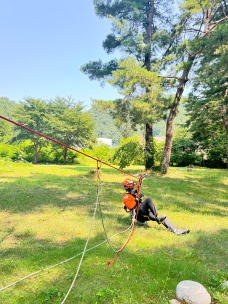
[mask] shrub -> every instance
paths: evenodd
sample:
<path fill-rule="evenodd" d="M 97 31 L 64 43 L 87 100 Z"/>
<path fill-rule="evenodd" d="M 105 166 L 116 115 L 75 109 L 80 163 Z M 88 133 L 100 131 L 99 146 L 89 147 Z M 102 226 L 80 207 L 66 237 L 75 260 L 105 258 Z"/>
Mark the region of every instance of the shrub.
<path fill-rule="evenodd" d="M 93 146 L 92 148 L 86 148 L 82 150 L 83 153 L 88 154 L 88 155 L 101 160 L 110 164 L 115 164 L 114 160 L 113 162 L 113 157 L 115 153 L 115 148 L 113 148 L 108 145 L 104 144 L 100 144 L 100 145 Z M 89 160 L 86 156 L 79 154 L 78 155 L 78 159 L 81 160 L 80 163 L 93 164 L 94 164 L 94 160 L 90 159 Z"/>
<path fill-rule="evenodd" d="M 113 157 L 113 160 L 118 162 L 119 167 L 122 169 L 132 164 L 136 165 L 140 165 L 144 164 L 144 147 L 143 145 L 139 143 L 139 138 L 136 134 L 135 136 L 127 138 L 122 138 L 120 144 L 120 146 L 116 151 Z"/>

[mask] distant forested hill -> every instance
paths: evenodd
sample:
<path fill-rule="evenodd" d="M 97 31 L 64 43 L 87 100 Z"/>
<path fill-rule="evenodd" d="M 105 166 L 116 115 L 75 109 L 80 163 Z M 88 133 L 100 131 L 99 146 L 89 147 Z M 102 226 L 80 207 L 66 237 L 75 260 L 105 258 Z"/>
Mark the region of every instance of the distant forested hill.
<path fill-rule="evenodd" d="M 123 128 L 118 129 L 115 125 L 114 119 L 109 115 L 107 111 L 102 114 L 96 108 L 92 108 L 88 111 L 93 118 L 96 123 L 95 135 L 98 137 L 110 138 L 113 142 L 113 146 L 118 146 L 122 137 L 124 132 L 126 135 L 126 128 L 122 127 Z M 8 118 L 12 118 L 12 112 L 16 105 L 15 101 L 11 101 L 5 97 L 0 97 L 0 114 Z M 186 112 L 184 106 L 180 104 L 177 117 L 175 119 L 174 124 L 174 128 L 181 124 L 185 123 L 186 119 Z M 166 121 L 161 121 L 153 125 L 154 136 L 165 136 Z M 144 133 L 140 128 L 137 132 L 132 131 L 130 127 L 127 130 L 127 136 L 132 136 L 136 134 L 140 135 Z M 0 124 L 1 129 L 5 128 L 10 124 L 6 123 L 6 124 L 1 121 Z"/>
<path fill-rule="evenodd" d="M 95 133 L 96 137 L 100 137 L 113 139 L 112 140 L 114 146 L 120 145 L 119 144 L 122 137 L 122 130 L 117 128 L 115 125 L 113 118 L 107 113 L 109 112 L 101 113 L 96 109 L 92 108 L 89 111 L 91 116 L 96 123 Z"/>
<path fill-rule="evenodd" d="M 96 109 L 92 108 L 89 111 L 91 115 L 96 123 L 96 131 L 95 135 L 98 137 L 111 138 L 113 142 L 114 147 L 115 146 L 119 145 L 124 130 L 123 129 L 119 129 L 115 126 L 115 122 L 113 118 L 106 112 L 102 114 Z M 153 132 L 154 136 L 165 136 L 166 128 L 166 121 L 161 121 L 153 125 Z M 181 124 L 185 123 L 186 119 L 186 112 L 183 105 L 180 105 L 179 108 L 178 114 L 174 121 L 174 128 Z M 139 130 L 138 132 L 129 132 L 129 136 L 134 136 L 132 135 L 137 134 L 139 135 L 143 134 L 143 131 Z"/>
<path fill-rule="evenodd" d="M 175 128 L 182 124 L 184 124 L 186 121 L 186 111 L 183 104 L 180 104 L 178 108 L 178 113 L 174 121 L 174 130 L 175 132 Z M 153 130 L 153 135 L 156 136 L 165 136 L 166 130 L 166 121 L 164 121 L 162 120 L 155 124 L 154 123 Z"/>

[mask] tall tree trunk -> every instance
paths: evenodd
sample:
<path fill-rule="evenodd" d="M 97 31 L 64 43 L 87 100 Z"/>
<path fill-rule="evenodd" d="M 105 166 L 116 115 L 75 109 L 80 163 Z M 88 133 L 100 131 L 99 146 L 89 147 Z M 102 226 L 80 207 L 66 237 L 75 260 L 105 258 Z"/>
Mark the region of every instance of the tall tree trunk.
<path fill-rule="evenodd" d="M 40 148 L 38 144 L 38 139 L 34 139 L 34 145 L 35 151 L 34 160 L 34 164 L 37 164 L 38 162 L 39 157 L 41 150 L 43 146 L 42 141 L 40 144 Z"/>
<path fill-rule="evenodd" d="M 145 165 L 146 169 L 150 169 L 154 164 L 154 155 L 151 155 L 151 153 L 153 149 L 153 125 L 148 123 L 146 125 L 145 143 Z"/>
<path fill-rule="evenodd" d="M 193 63 L 197 55 L 198 54 L 202 52 L 204 48 L 201 48 L 200 50 L 193 55 L 189 54 L 188 58 L 188 62 L 185 65 L 176 94 L 174 103 L 171 109 L 167 120 L 166 129 L 166 135 L 165 148 L 170 148 L 166 151 L 163 166 L 163 173 L 166 174 L 168 173 L 170 160 L 172 144 L 173 136 L 173 123 L 178 111 L 178 106 L 182 97 L 185 87 L 186 84 L 188 80 L 188 76 L 191 69 Z M 205 20 L 205 32 L 208 32 L 210 29 L 210 19 L 212 10 L 209 8 L 206 15 Z"/>
<path fill-rule="evenodd" d="M 146 45 L 145 56 L 145 65 L 148 71 L 152 70 L 151 69 L 151 55 L 152 57 L 151 49 L 151 45 L 153 34 L 153 26 L 154 8 L 154 0 L 151 0 L 147 5 L 147 21 L 146 36 L 144 40 L 144 42 L 147 46 Z"/>
<path fill-rule="evenodd" d="M 226 115 L 226 108 L 225 104 L 222 104 L 221 108 L 222 110 L 222 118 L 224 127 L 226 132 L 227 146 L 227 171 L 228 169 L 228 123 Z M 225 94 L 224 98 L 225 96 L 225 99 L 228 95 L 228 89 L 227 87 Z"/>
<path fill-rule="evenodd" d="M 62 154 L 63 154 L 63 161 L 64 165 L 66 165 L 66 161 L 67 157 L 68 148 L 64 147 Z"/>
<path fill-rule="evenodd" d="M 146 36 L 144 41 L 147 45 L 145 51 L 145 61 L 144 63 L 148 71 L 152 70 L 151 69 L 151 55 L 152 57 L 151 49 L 151 45 L 153 33 L 153 26 L 154 6 L 154 0 L 152 0 L 148 2 L 147 7 L 147 21 Z M 154 155 L 151 154 L 151 150 L 153 142 L 153 128 L 152 123 L 148 122 L 146 124 L 145 146 L 145 165 L 146 169 L 148 169 L 152 167 L 154 163 Z"/>
<path fill-rule="evenodd" d="M 35 150 L 34 159 L 34 164 L 37 164 L 38 162 L 38 155 L 39 157 L 38 152 L 38 140 L 36 139 L 34 139 L 34 146 Z"/>
<path fill-rule="evenodd" d="M 166 150 L 164 162 L 163 167 L 163 173 L 167 174 L 168 172 L 171 153 L 172 144 L 173 138 L 173 123 L 178 111 L 178 107 L 186 84 L 188 80 L 188 76 L 191 69 L 192 64 L 195 58 L 195 57 L 189 55 L 188 59 L 188 63 L 183 71 L 179 86 L 178 86 L 176 94 L 174 103 L 170 111 L 169 115 L 167 119 L 166 128 L 166 135 L 165 148 L 170 148 Z"/>

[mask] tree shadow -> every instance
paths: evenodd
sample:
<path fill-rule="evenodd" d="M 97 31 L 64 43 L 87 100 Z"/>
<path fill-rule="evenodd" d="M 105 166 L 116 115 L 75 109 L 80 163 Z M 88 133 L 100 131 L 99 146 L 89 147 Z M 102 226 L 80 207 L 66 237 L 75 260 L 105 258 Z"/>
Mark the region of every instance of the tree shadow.
<path fill-rule="evenodd" d="M 131 293 L 132 297 L 131 301 L 137 301 L 138 297 L 145 302 L 150 296 L 152 303 L 156 302 L 161 293 L 168 295 L 170 299 L 175 297 L 175 290 L 178 283 L 184 280 L 192 280 L 201 283 L 208 289 L 213 286 L 211 281 L 214 276 L 220 277 L 221 272 L 228 272 L 227 250 L 228 244 L 228 229 L 222 229 L 211 234 L 201 231 L 195 233 L 194 238 L 189 235 L 178 237 L 174 236 L 170 245 L 165 245 L 165 240 L 162 247 L 149 247 L 145 241 L 145 237 L 142 235 L 143 242 L 139 245 L 137 251 L 132 251 L 132 247 L 126 247 L 116 262 L 111 266 L 109 270 L 105 271 L 109 260 L 114 258 L 116 254 L 111 252 L 106 243 L 90 251 L 85 254 L 79 276 L 69 297 L 70 303 L 94 303 L 98 291 L 101 286 L 111 286 L 117 290 L 119 297 Z M 29 236 L 26 243 L 22 243 L 16 248 L 9 249 L 2 256 L 2 261 L 12 260 L 0 264 L 1 282 L 2 287 L 15 281 L 28 274 L 51 266 L 82 253 L 87 239 L 75 238 L 66 242 L 64 246 L 42 239 L 33 240 L 33 236 Z M 40 293 L 44 288 L 48 290 L 53 286 L 57 288 L 60 293 L 67 292 L 76 271 L 81 255 L 62 265 L 57 274 L 51 276 L 52 270 L 41 273 L 38 277 L 26 280 L 0 293 L 0 299 L 4 296 L 4 303 L 11 303 L 12 297 L 20 297 L 20 291 L 24 290 L 23 303 L 41 303 Z M 87 248 L 91 248 L 105 240 L 103 233 L 99 233 L 91 239 Z M 54 304 L 57 300 L 57 294 L 48 302 Z M 79 298 L 85 291 L 87 299 Z M 44 283 L 37 286 L 37 281 Z M 10 275 L 10 281 L 5 279 Z M 123 282 L 127 282 L 127 289 Z M 131 303 L 127 300 L 123 303 Z M 137 283 L 137 289 L 134 288 Z"/>
<path fill-rule="evenodd" d="M 7 176 L 1 176 L 2 181 L 0 185 L 0 209 L 8 212 L 19 213 L 23 212 L 28 213 L 44 206 L 55 206 L 62 210 L 69 207 L 73 207 L 82 208 L 91 217 L 93 213 L 93 208 L 97 195 L 95 186 L 97 180 L 90 176 L 88 172 L 88 167 L 72 168 L 71 170 L 77 171 L 77 174 L 68 176 L 58 176 L 54 174 L 42 174 L 38 173 L 27 177 L 11 178 Z M 193 213 L 202 213 L 212 215 L 223 216 L 222 208 L 226 210 L 228 207 L 228 201 L 223 198 L 228 191 L 228 186 L 219 182 L 219 177 L 214 184 L 206 178 L 189 176 L 183 180 L 179 178 L 173 178 L 167 177 L 159 178 L 152 176 L 143 183 L 142 190 L 144 193 L 148 192 L 154 201 L 153 195 L 161 201 L 163 206 L 174 211 L 179 211 L 184 210 Z M 102 188 L 100 194 L 100 199 L 105 216 L 110 218 L 115 218 L 119 213 L 124 214 L 122 199 L 124 192 L 119 182 L 110 181 L 102 181 Z M 209 193 L 215 193 L 214 198 L 209 200 L 209 204 L 205 201 Z M 79 168 L 81 173 L 87 171 L 87 175 L 78 175 Z M 105 173 L 114 170 L 104 168 Z M 221 196 L 220 200 L 216 199 L 216 194 Z M 170 201 L 175 202 L 175 206 L 170 205 Z M 156 188 L 163 189 L 159 193 Z M 9 183 L 3 180 L 9 178 Z M 186 204 L 186 196 L 189 200 Z"/>

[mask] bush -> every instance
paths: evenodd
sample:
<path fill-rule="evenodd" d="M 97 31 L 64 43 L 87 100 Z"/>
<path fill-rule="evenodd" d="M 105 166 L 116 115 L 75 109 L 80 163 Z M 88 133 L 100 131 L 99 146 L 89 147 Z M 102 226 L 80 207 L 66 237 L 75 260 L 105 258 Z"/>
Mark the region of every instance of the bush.
<path fill-rule="evenodd" d="M 227 158 L 225 157 L 226 153 L 226 146 L 221 144 L 219 145 L 215 145 L 207 149 L 206 158 L 204 161 L 205 166 L 209 168 L 227 168 Z"/>
<path fill-rule="evenodd" d="M 187 166 L 191 164 L 194 165 L 200 165 L 201 163 L 201 157 L 200 155 L 196 153 L 196 151 L 198 147 L 192 139 L 192 134 L 185 128 L 183 128 L 179 127 L 176 132 L 174 136 L 172 150 L 170 161 L 171 165 L 182 166 Z"/>
<path fill-rule="evenodd" d="M 21 142 L 16 145 L 2 144 L 0 144 L 0 157 L 3 158 L 8 158 L 15 161 L 18 160 L 25 160 L 29 162 L 33 162 L 34 160 L 34 145 L 32 141 L 31 140 L 27 140 L 22 142 Z M 63 163 L 63 161 L 62 148 L 57 148 L 49 143 L 47 143 L 47 145 L 42 148 L 39 157 L 39 163 Z M 69 149 L 68 152 L 67 158 L 67 162 L 70 163 L 77 162 L 78 154 L 78 153 L 73 151 Z"/>
<path fill-rule="evenodd" d="M 93 147 L 91 149 L 87 148 L 83 149 L 82 152 L 88 155 L 101 160 L 107 163 L 111 164 L 115 164 L 114 160 L 113 162 L 113 157 L 115 153 L 115 148 L 111 148 L 110 146 L 105 144 L 101 144 Z M 90 159 L 89 159 L 85 156 L 81 154 L 78 154 L 78 158 L 80 162 L 81 163 L 90 164 L 94 164 L 94 160 Z"/>
<path fill-rule="evenodd" d="M 143 145 L 139 143 L 139 136 L 135 135 L 135 136 L 127 138 L 122 138 L 120 144 L 120 146 L 116 151 L 114 155 L 113 160 L 118 162 L 119 167 L 122 169 L 132 164 L 135 165 L 143 165 L 144 163 L 144 147 Z"/>
<path fill-rule="evenodd" d="M 8 158 L 14 160 L 15 160 L 19 159 L 21 154 L 20 147 L 18 146 L 14 146 L 1 143 L 0 146 L 0 157 L 3 158 Z"/>

